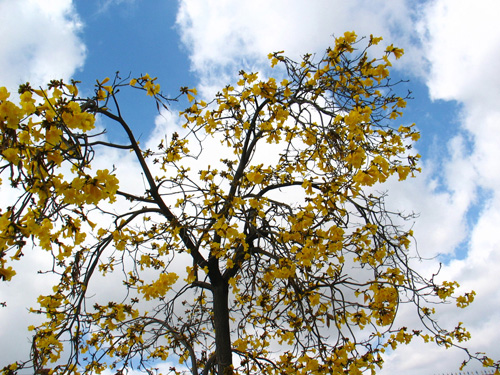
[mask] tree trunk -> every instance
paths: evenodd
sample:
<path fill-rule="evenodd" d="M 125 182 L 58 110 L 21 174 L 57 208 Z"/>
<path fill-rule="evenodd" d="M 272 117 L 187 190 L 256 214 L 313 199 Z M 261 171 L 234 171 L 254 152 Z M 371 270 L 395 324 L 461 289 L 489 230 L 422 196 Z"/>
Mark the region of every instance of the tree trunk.
<path fill-rule="evenodd" d="M 215 335 L 217 370 L 217 375 L 229 375 L 233 373 L 232 368 L 232 356 L 230 330 L 229 320 L 228 297 L 228 285 L 224 280 L 220 280 L 218 284 L 213 286 L 213 307 Z"/>

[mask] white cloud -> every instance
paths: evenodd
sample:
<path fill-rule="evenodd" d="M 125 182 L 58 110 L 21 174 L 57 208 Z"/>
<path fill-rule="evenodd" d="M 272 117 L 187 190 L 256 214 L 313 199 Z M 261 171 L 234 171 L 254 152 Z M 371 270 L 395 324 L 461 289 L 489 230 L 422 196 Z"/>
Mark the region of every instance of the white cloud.
<path fill-rule="evenodd" d="M 423 10 L 423 22 L 420 26 L 425 46 L 426 55 L 430 63 L 431 71 L 427 78 L 427 83 L 431 91 L 432 97 L 440 99 L 459 100 L 469 104 L 478 103 L 489 105 L 495 103 L 494 98 L 500 96 L 500 75 L 498 75 L 498 61 L 500 57 L 500 30 L 497 21 L 500 4 L 494 0 L 487 0 L 472 3 L 466 0 L 442 0 L 430 2 Z"/>
<path fill-rule="evenodd" d="M 498 280 L 498 269 L 494 266 L 500 263 L 500 243 L 495 235 L 500 219 L 500 200 L 494 199 L 483 211 L 478 222 L 475 226 L 468 246 L 469 250 L 467 257 L 462 260 L 453 260 L 441 270 L 440 280 L 459 280 L 462 292 L 477 291 L 476 300 L 465 310 L 458 309 L 452 304 L 438 307 L 438 318 L 447 330 L 453 327 L 458 321 L 462 321 L 464 325 L 471 333 L 472 339 L 462 345 L 469 349 L 471 354 L 478 352 L 485 352 L 493 358 L 498 359 L 500 355 L 498 322 L 500 321 L 500 292 Z M 417 340 L 410 345 L 401 347 L 386 358 L 386 365 L 381 374 L 403 373 L 409 375 L 447 373 L 451 371 L 456 372 L 460 363 L 467 358 L 461 350 L 445 350 L 434 345 L 422 344 Z M 471 362 L 471 367 L 466 367 L 465 371 L 482 369 L 477 363 Z M 412 312 L 403 310 L 403 320 L 408 319 Z M 450 226 L 454 223 L 445 223 Z"/>
<path fill-rule="evenodd" d="M 498 342 L 500 329 L 498 325 L 500 306 L 499 280 L 495 266 L 500 260 L 500 241 L 496 235 L 497 228 L 500 221 L 500 182 L 498 177 L 500 154 L 499 144 L 500 112 L 497 107 L 500 100 L 500 78 L 496 72 L 500 53 L 500 30 L 497 26 L 496 15 L 500 9 L 500 4 L 494 0 L 477 2 L 440 0 L 426 3 L 422 10 L 419 26 L 429 71 L 425 76 L 432 99 L 455 100 L 462 105 L 459 134 L 446 142 L 450 150 L 450 158 L 443 163 L 444 184 L 453 203 L 448 208 L 448 218 L 429 232 L 420 233 L 422 237 L 442 228 L 448 228 L 449 232 L 443 240 L 453 243 L 458 237 L 464 239 L 463 230 L 469 230 L 466 258 L 459 260 L 453 260 L 442 269 L 441 279 L 458 280 L 466 291 L 472 289 L 478 293 L 476 300 L 467 310 L 457 311 L 452 305 L 439 310 L 443 322 L 453 322 L 459 319 L 471 330 L 472 340 L 465 345 L 473 352 L 484 351 L 495 359 L 500 357 Z M 440 351 L 428 346 L 413 345 L 391 354 L 385 374 L 404 370 L 405 374 L 434 373 L 457 370 L 456 364 L 466 358 L 458 351 Z M 457 217 L 449 214 L 452 209 L 463 220 L 473 204 L 477 205 L 477 222 L 472 222 L 472 228 L 457 227 Z M 427 212 L 444 218 L 443 207 L 439 205 Z M 432 199 L 433 195 L 422 195 L 428 198 Z"/>
<path fill-rule="evenodd" d="M 16 360 L 29 357 L 30 346 L 28 341 L 33 332 L 28 332 L 28 326 L 42 323 L 44 317 L 28 312 L 29 307 L 37 308 L 37 297 L 41 295 L 47 295 L 52 292 L 51 287 L 57 284 L 57 278 L 53 275 L 47 275 L 35 274 L 39 270 L 49 270 L 52 266 L 52 261 L 46 252 L 39 249 L 32 249 L 28 244 L 23 252 L 25 254 L 21 262 L 13 262 L 12 265 L 18 274 L 8 283 L 3 282 L 0 294 L 0 302 L 7 302 L 7 307 L 0 308 L 0 330 L 3 336 L 9 338 L 9 342 L 1 345 L 0 364 L 3 366 Z M 4 199 L 5 189 L 2 189 L 2 198 Z"/>
<path fill-rule="evenodd" d="M 115 6 L 125 5 L 129 6 L 135 4 L 136 0 L 100 0 L 99 3 L 98 7 L 98 11 L 99 13 L 103 13 L 109 10 L 110 7 Z"/>
<path fill-rule="evenodd" d="M 356 1 L 328 0 L 317 0 L 308 2 L 281 0 L 271 1 L 259 0 L 251 2 L 200 0 L 189 1 L 183 0 L 180 4 L 177 22 L 182 41 L 190 53 L 192 68 L 200 76 L 201 88 L 228 84 L 240 68 L 256 71 L 267 65 L 266 58 L 268 53 L 284 49 L 288 57 L 297 58 L 306 53 L 323 53 L 324 49 L 332 44 L 332 35 L 340 36 L 346 31 L 354 30 L 361 36 L 382 36 L 389 42 L 403 47 L 410 46 L 412 23 L 412 11 L 403 0 L 398 0 L 389 2 L 360 0 Z"/>
<path fill-rule="evenodd" d="M 177 19 L 183 41 L 190 51 L 194 69 L 202 70 L 207 68 L 206 64 L 224 64 L 249 58 L 260 58 L 270 52 L 283 49 L 292 56 L 321 50 L 330 43 L 332 34 L 341 35 L 346 31 L 356 30 L 359 35 L 375 34 L 389 38 L 396 35 L 395 30 L 406 29 L 405 24 L 411 25 L 410 10 L 403 1 L 386 2 L 361 0 L 352 2 L 320 0 L 309 2 L 279 0 L 271 2 L 260 0 L 253 2 L 236 3 L 228 0 L 222 1 L 199 1 L 181 1 L 180 8 Z"/>
<path fill-rule="evenodd" d="M 500 78 L 496 72 L 498 63 L 491 57 L 500 56 L 500 28 L 496 27 L 495 15 L 500 11 L 500 4 L 495 1 L 484 1 L 472 4 L 466 1 L 439 0 L 429 3 L 423 12 L 424 16 L 420 25 L 425 34 L 423 38 L 430 70 L 426 80 L 433 99 L 455 100 L 462 104 L 462 112 L 460 117 L 461 133 L 448 142 L 451 152 L 451 158 L 443 170 L 448 188 L 459 200 L 475 203 L 475 191 L 479 188 L 485 190 L 490 200 L 482 203 L 492 208 L 500 197 L 500 181 L 498 174 L 500 155 L 499 143 L 500 113 L 497 106 L 500 99 Z M 482 231 L 484 226 L 492 222 L 491 209 L 485 208 L 479 215 L 479 220 L 472 233 L 472 239 L 480 232 L 488 240 L 500 244 L 494 237 Z M 483 251 L 477 248 L 477 241 L 472 240 L 470 245 L 469 262 L 477 262 L 479 253 Z"/>
<path fill-rule="evenodd" d="M 34 85 L 42 85 L 51 79 L 70 78 L 76 70 L 82 67 L 85 57 L 85 47 L 78 35 L 82 26 L 76 14 L 71 0 L 55 0 L 50 2 L 41 0 L 22 0 L 16 1 L 0 0 L 0 32 L 3 36 L 0 42 L 0 84 L 15 91 L 17 85 L 28 81 Z"/>

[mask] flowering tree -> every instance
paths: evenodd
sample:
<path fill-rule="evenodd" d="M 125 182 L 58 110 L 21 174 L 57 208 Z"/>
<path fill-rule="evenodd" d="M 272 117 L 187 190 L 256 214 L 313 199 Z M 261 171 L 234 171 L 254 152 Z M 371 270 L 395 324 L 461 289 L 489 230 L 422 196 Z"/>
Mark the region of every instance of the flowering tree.
<path fill-rule="evenodd" d="M 4 375 L 32 367 L 35 373 L 99 373 L 108 368 L 119 373 L 137 368 L 149 373 L 170 356 L 182 365 L 170 368 L 170 373 L 211 374 L 294 374 L 359 373 L 381 367 L 383 350 L 411 341 L 415 336 L 450 347 L 470 337 L 460 324 L 452 331 L 443 331 L 437 324 L 427 303 L 454 298 L 460 308 L 473 301 L 474 292 L 453 298 L 456 283 L 423 279 L 409 264 L 412 231 L 401 228 L 401 216 L 385 209 L 384 196 L 369 188 L 394 176 L 401 181 L 417 172 L 418 155 L 412 153 L 412 143 L 420 137 L 414 126 L 395 125 L 407 98 L 395 95 L 389 76 L 390 57 L 400 58 L 403 51 L 390 45 L 380 58 L 372 58 L 367 49 L 381 41 L 380 37 L 358 42 L 355 33 L 344 33 L 319 61 L 307 54 L 299 64 L 277 52 L 268 56 L 286 78 L 259 80 L 257 74 L 242 72 L 236 87 L 226 86 L 211 103 L 196 100 L 196 89 L 180 88 L 192 105 L 180 114 L 185 119 L 184 134 L 168 134 L 155 150 L 142 148 L 119 108 L 119 90 L 143 89 L 159 106 L 169 106 L 171 100 L 163 96 L 155 79 L 146 74 L 140 78 L 97 82 L 95 97 L 80 98 L 76 82 L 52 81 L 46 89 L 35 90 L 28 84 L 20 86 L 19 105 L 11 101 L 5 88 L 0 88 L 1 174 L 20 196 L 0 213 L 0 277 L 6 282 L 15 276 L 15 266 L 29 242 L 54 257 L 53 273 L 61 276 L 51 295 L 40 296 L 34 312 L 47 317 L 41 325 L 29 327 L 33 334 L 31 358 L 5 365 Z M 112 166 L 97 171 L 90 166 L 96 153 L 105 148 L 133 154 L 146 183 L 142 192 L 122 190 Z M 400 303 L 412 302 L 427 332 L 393 325 Z M 114 275 L 121 275 L 124 296 L 101 303 L 97 280 L 117 279 Z M 117 126 L 127 135 L 124 143 L 109 141 L 93 128 L 97 116 L 110 126 Z M 215 140 L 228 152 L 215 156 L 206 145 Z M 494 365 L 492 360 L 482 356 L 483 364 Z M 194 172 L 189 165 L 203 165 Z"/>

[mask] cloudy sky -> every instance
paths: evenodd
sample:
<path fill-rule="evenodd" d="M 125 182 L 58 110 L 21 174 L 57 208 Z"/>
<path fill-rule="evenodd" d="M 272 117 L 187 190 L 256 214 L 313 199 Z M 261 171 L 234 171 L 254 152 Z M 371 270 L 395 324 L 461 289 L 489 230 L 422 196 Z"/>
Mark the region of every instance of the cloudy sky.
<path fill-rule="evenodd" d="M 500 28 L 497 24 L 500 7 L 499 0 L 438 0 L 434 1 L 374 0 L 258 0 L 250 1 L 210 0 L 50 0 L 0 0 L 0 85 L 14 90 L 18 84 L 28 81 L 37 86 L 53 78 L 76 79 L 82 81 L 82 88 L 89 93 L 95 80 L 113 76 L 119 70 L 123 76 L 147 73 L 157 77 L 165 92 L 176 95 L 180 86 L 197 87 L 201 95 L 208 98 L 221 87 L 236 80 L 235 73 L 242 68 L 251 71 L 263 70 L 268 52 L 283 50 L 293 58 L 309 52 L 321 53 L 332 41 L 332 36 L 353 30 L 359 35 L 383 35 L 385 43 L 405 48 L 406 55 L 394 65 L 394 78 L 411 80 L 407 85 L 415 99 L 409 103 L 403 122 L 415 122 L 423 135 L 417 147 L 422 156 L 423 173 L 416 178 L 390 188 L 390 205 L 402 210 L 419 212 L 420 216 L 414 225 L 420 255 L 434 259 L 418 265 L 424 273 L 432 273 L 443 262 L 442 278 L 458 280 L 465 290 L 473 289 L 478 293 L 475 303 L 465 312 L 446 305 L 438 311 L 443 322 L 463 321 L 472 333 L 471 352 L 484 351 L 495 358 L 500 358 L 500 279 L 497 268 L 500 264 L 500 131 L 500 75 L 497 70 L 500 59 Z M 389 354 L 382 374 L 435 374 L 456 371 L 464 353 L 416 343 Z M 0 332 L 12 331 L 30 323 L 12 316 L 23 316 L 22 308 L 33 304 L 28 291 L 37 289 L 28 278 L 0 288 L 0 300 L 9 299 L 9 309 L 0 309 Z M 147 139 L 157 134 L 164 121 L 158 120 L 147 99 L 127 103 L 127 112 L 136 132 Z M 6 337 L 1 337 L 0 368 L 4 365 L 13 349 Z M 18 345 L 27 345 L 27 339 L 21 339 Z M 482 370 L 477 365 L 468 370 Z M 20 296 L 18 287 L 26 291 Z"/>

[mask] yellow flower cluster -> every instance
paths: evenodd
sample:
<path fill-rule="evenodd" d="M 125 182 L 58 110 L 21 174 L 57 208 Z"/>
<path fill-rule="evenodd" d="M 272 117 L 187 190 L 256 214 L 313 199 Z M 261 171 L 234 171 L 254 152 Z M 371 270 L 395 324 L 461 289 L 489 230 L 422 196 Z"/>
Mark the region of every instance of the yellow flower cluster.
<path fill-rule="evenodd" d="M 148 73 L 136 79 L 135 78 L 130 80 L 130 85 L 134 87 L 140 87 L 146 90 L 147 95 L 152 96 L 159 94 L 160 90 L 160 85 L 154 82 L 158 79 L 156 78 L 151 78 Z"/>
<path fill-rule="evenodd" d="M 149 301 L 150 299 L 163 297 L 170 290 L 172 286 L 178 279 L 178 274 L 170 272 L 172 273 L 161 273 L 159 279 L 150 284 L 138 287 L 139 292 L 143 294 L 145 299 Z"/>
<path fill-rule="evenodd" d="M 81 135 L 93 129 L 95 121 L 94 113 L 89 112 L 84 102 L 75 101 L 78 91 L 76 83 L 66 84 L 61 81 L 52 81 L 46 90 L 33 89 L 27 84 L 21 86 L 19 99 L 9 100 L 11 95 L 4 87 L 0 87 L 0 158 L 0 174 L 6 175 L 11 185 L 25 190 L 25 198 L 5 212 L 1 212 L 0 225 L 0 277 L 8 282 L 15 274 L 13 268 L 7 265 L 6 253 L 10 249 L 15 250 L 14 260 L 19 259 L 25 242 L 22 238 L 33 237 L 45 250 L 51 250 L 54 245 L 59 248 L 58 260 L 72 255 L 72 248 L 81 244 L 85 237 L 85 233 L 80 233 L 79 220 L 69 214 L 57 228 L 53 225 L 49 210 L 60 205 L 73 205 L 77 207 L 87 204 L 96 204 L 105 199 L 113 200 L 118 188 L 118 179 L 107 170 L 99 170 L 92 174 L 89 161 Z M 63 232 L 67 239 L 70 235 L 74 243 L 70 245 L 57 240 Z"/>

